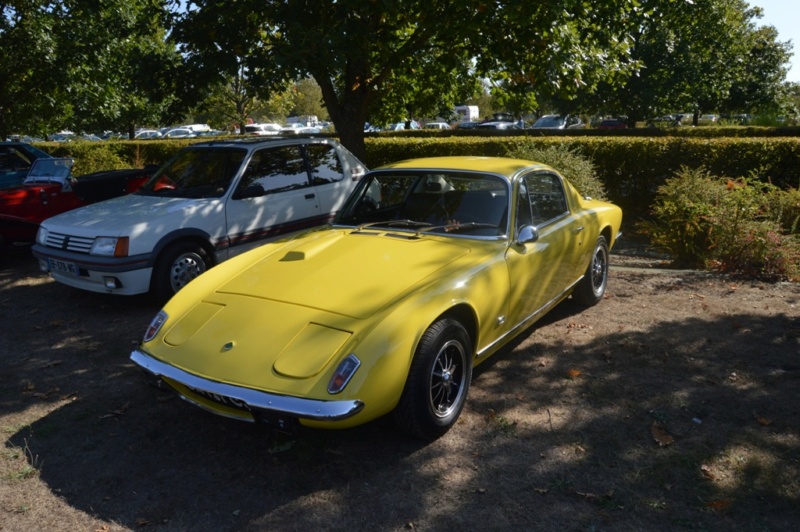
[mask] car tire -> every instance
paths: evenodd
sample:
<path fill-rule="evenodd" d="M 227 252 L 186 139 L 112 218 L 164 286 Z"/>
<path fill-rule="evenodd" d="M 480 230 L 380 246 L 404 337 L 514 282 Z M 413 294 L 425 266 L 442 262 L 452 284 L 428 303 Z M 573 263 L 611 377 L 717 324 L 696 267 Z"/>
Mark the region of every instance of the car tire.
<path fill-rule="evenodd" d="M 573 299 L 580 304 L 587 307 L 596 305 L 603 297 L 607 286 L 609 262 L 609 253 L 608 246 L 605 236 L 600 236 L 597 241 L 589 264 L 583 277 L 572 293 Z"/>
<path fill-rule="evenodd" d="M 412 361 L 404 390 L 394 413 L 396 422 L 402 430 L 422 439 L 433 440 L 445 434 L 456 422 L 465 403 L 472 375 L 472 346 L 469 335 L 464 327 L 458 322 L 449 318 L 444 318 L 431 325 L 422 336 Z"/>
<path fill-rule="evenodd" d="M 192 280 L 207 270 L 211 264 L 207 252 L 199 245 L 189 242 L 179 242 L 166 249 L 159 257 L 154 268 L 151 283 L 151 292 L 159 302 L 165 302 Z"/>

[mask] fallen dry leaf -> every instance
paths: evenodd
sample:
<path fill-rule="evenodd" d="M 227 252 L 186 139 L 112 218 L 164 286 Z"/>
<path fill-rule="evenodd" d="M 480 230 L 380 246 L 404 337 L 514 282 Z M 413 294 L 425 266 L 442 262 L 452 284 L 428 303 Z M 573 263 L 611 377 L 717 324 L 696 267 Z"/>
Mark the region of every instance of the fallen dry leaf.
<path fill-rule="evenodd" d="M 567 373 L 570 379 L 575 379 L 581 375 L 581 371 L 573 368 L 570 368 Z"/>
<path fill-rule="evenodd" d="M 657 422 L 654 422 L 651 427 L 651 432 L 652 436 L 657 443 L 661 446 L 668 446 L 674 443 L 674 439 L 672 435 L 667 432 L 663 425 Z"/>
<path fill-rule="evenodd" d="M 711 480 L 715 480 L 717 478 L 711 469 L 710 466 L 703 464 L 705 465 L 701 465 L 700 469 L 704 476 Z"/>
<path fill-rule="evenodd" d="M 754 412 L 754 417 L 761 426 L 768 426 L 772 424 L 774 422 L 771 420 L 760 416 Z"/>
<path fill-rule="evenodd" d="M 710 501 L 705 505 L 715 511 L 720 511 L 725 510 L 730 507 L 731 501 L 727 499 L 719 499 L 717 500 Z"/>

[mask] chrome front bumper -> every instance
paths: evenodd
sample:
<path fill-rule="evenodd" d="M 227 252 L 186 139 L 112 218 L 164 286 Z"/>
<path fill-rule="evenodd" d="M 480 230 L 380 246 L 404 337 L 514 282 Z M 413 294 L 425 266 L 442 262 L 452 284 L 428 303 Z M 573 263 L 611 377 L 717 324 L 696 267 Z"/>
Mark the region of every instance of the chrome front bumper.
<path fill-rule="evenodd" d="M 358 400 L 328 401 L 302 398 L 264 392 L 248 388 L 213 381 L 195 375 L 160 361 L 139 349 L 135 349 L 129 358 L 147 372 L 160 380 L 164 378 L 181 384 L 190 389 L 226 399 L 252 413 L 254 418 L 258 419 L 260 414 L 268 416 L 278 416 L 319 421 L 335 421 L 349 418 L 355 415 L 364 408 L 364 403 Z M 182 398 L 200 407 L 209 408 L 176 390 Z M 228 416 L 251 421 L 255 420 L 244 416 Z M 222 415 L 227 415 L 215 410 L 210 411 Z"/>

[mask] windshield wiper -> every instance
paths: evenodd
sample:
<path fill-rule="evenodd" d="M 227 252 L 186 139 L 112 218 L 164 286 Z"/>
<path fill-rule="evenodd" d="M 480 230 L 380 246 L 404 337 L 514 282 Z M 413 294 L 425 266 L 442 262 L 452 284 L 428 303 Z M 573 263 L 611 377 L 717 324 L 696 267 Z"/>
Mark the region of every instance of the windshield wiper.
<path fill-rule="evenodd" d="M 411 227 L 415 228 L 424 227 L 426 228 L 432 225 L 426 222 L 421 222 L 408 219 L 403 220 L 391 220 L 387 221 L 371 222 L 358 225 L 356 229 L 358 231 L 368 228 L 379 226 L 394 227 L 398 226 L 403 227 Z"/>
<path fill-rule="evenodd" d="M 476 222 L 468 222 L 464 223 L 453 223 L 442 225 L 426 227 L 418 230 L 418 233 L 431 232 L 439 230 L 443 230 L 445 232 L 454 232 L 469 231 L 474 229 L 491 228 L 497 229 L 499 226 L 495 224 Z"/>

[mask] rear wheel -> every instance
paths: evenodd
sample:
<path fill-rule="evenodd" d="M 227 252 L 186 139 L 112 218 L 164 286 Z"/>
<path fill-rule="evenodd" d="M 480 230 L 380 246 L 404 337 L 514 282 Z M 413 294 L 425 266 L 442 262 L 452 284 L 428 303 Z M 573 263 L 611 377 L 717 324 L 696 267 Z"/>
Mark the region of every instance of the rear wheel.
<path fill-rule="evenodd" d="M 182 242 L 172 246 L 163 252 L 157 261 L 153 271 L 153 277 L 151 283 L 151 290 L 156 298 L 162 302 L 165 302 L 192 280 L 207 270 L 210 266 L 209 256 L 201 246 L 190 242 Z"/>
<path fill-rule="evenodd" d="M 609 254 L 607 241 L 604 236 L 600 236 L 597 241 L 591 260 L 583 277 L 573 292 L 573 298 L 580 304 L 586 306 L 592 306 L 597 304 L 603 297 L 607 285 L 609 261 Z"/>
<path fill-rule="evenodd" d="M 457 420 L 464 406 L 472 375 L 472 349 L 469 336 L 462 324 L 452 319 L 446 318 L 438 321 L 429 327 L 423 335 L 412 361 L 404 391 L 394 414 L 398 424 L 403 430 L 423 439 L 433 440 L 445 434 Z"/>

